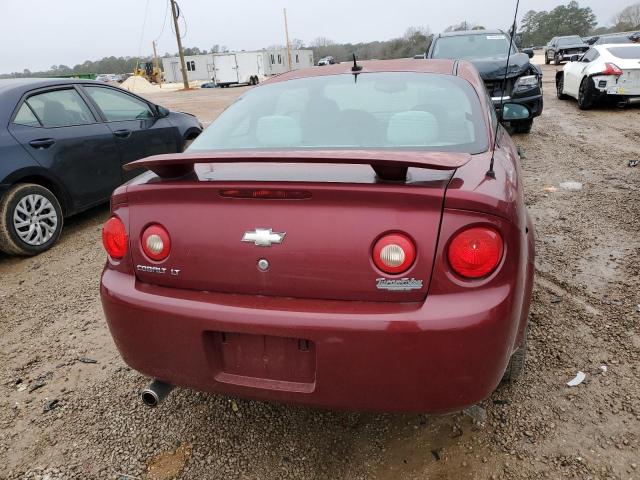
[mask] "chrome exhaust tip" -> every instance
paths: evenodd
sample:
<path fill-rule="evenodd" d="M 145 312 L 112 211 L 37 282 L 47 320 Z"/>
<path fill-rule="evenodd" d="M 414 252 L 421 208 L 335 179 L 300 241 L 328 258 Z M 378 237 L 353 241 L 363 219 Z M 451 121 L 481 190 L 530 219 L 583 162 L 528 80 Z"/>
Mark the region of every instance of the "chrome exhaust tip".
<path fill-rule="evenodd" d="M 158 380 L 154 380 L 148 387 L 143 390 L 141 394 L 141 398 L 144 404 L 150 407 L 156 407 L 167 397 L 169 393 L 173 390 L 174 386 L 164 382 Z"/>

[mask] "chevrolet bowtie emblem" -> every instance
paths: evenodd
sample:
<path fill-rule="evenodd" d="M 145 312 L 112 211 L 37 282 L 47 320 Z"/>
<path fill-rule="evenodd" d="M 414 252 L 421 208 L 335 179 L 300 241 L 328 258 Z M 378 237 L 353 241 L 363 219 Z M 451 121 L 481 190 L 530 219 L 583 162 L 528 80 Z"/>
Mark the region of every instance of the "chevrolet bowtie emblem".
<path fill-rule="evenodd" d="M 280 244 L 283 242 L 286 232 L 281 233 L 273 232 L 271 228 L 267 229 L 261 228 L 257 228 L 253 231 L 249 231 L 245 232 L 242 238 L 242 242 L 253 242 L 256 246 L 269 247 L 273 244 Z"/>

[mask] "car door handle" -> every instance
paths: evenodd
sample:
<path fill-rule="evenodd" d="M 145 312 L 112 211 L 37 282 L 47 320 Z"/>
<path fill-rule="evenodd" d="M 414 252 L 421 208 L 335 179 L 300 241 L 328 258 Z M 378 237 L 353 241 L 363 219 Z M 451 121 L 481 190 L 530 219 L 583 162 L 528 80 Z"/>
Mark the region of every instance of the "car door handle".
<path fill-rule="evenodd" d="M 119 138 L 127 138 L 131 136 L 132 131 L 128 129 L 120 129 L 122 130 L 117 130 L 113 132 L 114 136 L 115 136 Z"/>
<path fill-rule="evenodd" d="M 55 140 L 52 138 L 47 138 L 43 139 L 38 139 L 30 141 L 29 144 L 32 147 L 36 149 L 45 149 L 55 144 Z"/>

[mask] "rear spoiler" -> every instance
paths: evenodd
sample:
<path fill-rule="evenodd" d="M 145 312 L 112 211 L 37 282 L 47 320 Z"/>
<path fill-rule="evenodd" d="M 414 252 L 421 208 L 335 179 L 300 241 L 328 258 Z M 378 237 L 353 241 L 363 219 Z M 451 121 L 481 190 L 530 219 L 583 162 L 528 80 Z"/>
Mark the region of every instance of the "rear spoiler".
<path fill-rule="evenodd" d="M 195 164 L 238 163 L 294 163 L 361 164 L 370 165 L 381 180 L 396 181 L 405 181 L 408 168 L 412 167 L 441 170 L 453 170 L 463 166 L 472 159 L 469 153 L 373 150 L 299 150 L 257 151 L 250 151 L 210 151 L 201 153 L 169 154 L 152 156 L 126 164 L 123 169 L 130 170 L 145 168 L 150 170 L 160 177 L 166 179 L 176 179 L 193 173 Z"/>

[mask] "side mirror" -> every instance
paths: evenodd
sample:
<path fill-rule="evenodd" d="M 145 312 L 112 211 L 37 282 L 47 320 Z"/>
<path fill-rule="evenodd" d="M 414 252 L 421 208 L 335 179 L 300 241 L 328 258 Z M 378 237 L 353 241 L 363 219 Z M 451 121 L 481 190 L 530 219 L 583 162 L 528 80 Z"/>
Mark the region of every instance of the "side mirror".
<path fill-rule="evenodd" d="M 531 114 L 529 109 L 525 106 L 520 104 L 512 103 L 504 103 L 502 109 L 502 120 L 507 121 L 524 120 L 530 118 Z"/>
<path fill-rule="evenodd" d="M 158 117 L 163 118 L 169 116 L 170 112 L 170 110 L 162 106 L 156 105 L 156 108 Z"/>
<path fill-rule="evenodd" d="M 571 55 L 569 60 L 571 61 L 569 62 L 576 62 L 580 60 L 581 55 L 577 54 L 573 54 L 575 55 Z"/>
<path fill-rule="evenodd" d="M 533 58 L 534 54 L 534 52 L 532 48 L 525 48 L 524 50 L 523 48 L 523 53 L 527 54 L 529 58 Z"/>

